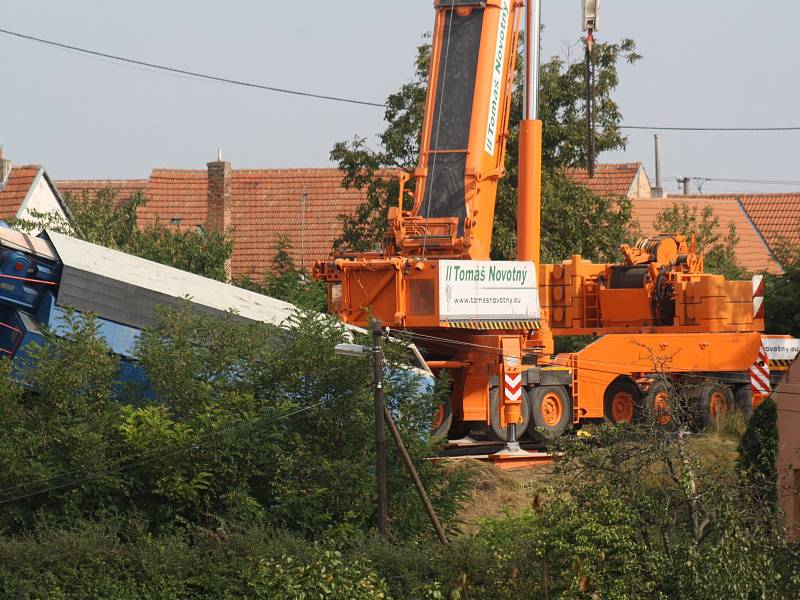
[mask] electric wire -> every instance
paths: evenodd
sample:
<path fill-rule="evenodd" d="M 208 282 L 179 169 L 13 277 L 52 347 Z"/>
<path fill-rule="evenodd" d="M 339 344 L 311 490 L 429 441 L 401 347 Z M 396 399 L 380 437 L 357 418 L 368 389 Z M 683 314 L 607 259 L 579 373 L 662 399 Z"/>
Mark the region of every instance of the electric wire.
<path fill-rule="evenodd" d="M 160 71 L 221 83 L 310 98 L 375 107 L 385 108 L 386 104 L 363 100 L 297 90 L 256 83 L 192 71 L 120 56 L 67 44 L 5 29 L 0 29 L 0 33 L 53 47 L 120 62 L 146 67 Z"/>
<path fill-rule="evenodd" d="M 800 131 L 800 126 L 778 126 L 756 127 L 696 127 L 674 126 L 654 126 L 632 125 L 618 125 L 617 127 L 621 129 L 640 130 L 680 131 L 689 132 L 695 131 L 698 132 L 775 132 Z"/>
<path fill-rule="evenodd" d="M 760 179 L 746 179 L 726 178 L 704 177 L 690 177 L 690 179 L 697 180 L 701 180 L 703 183 L 708 182 L 718 182 L 735 183 L 754 184 L 777 185 L 783 185 L 800 186 L 800 180 L 782 180 Z"/>
<path fill-rule="evenodd" d="M 212 81 L 219 83 L 317 99 L 366 106 L 376 108 L 386 108 L 386 103 L 297 90 L 197 72 L 184 69 L 116 55 L 101 51 L 77 46 L 7 29 L 0 29 L 0 34 L 6 35 L 79 54 L 112 61 L 120 66 L 133 65 L 179 76 Z M 617 125 L 618 129 L 696 132 L 779 132 L 800 131 L 800 126 L 727 127 L 700 127 L 645 125 L 623 125 Z"/>
<path fill-rule="evenodd" d="M 27 493 L 0 499 L 0 505 L 26 499 L 57 490 L 96 480 L 110 474 L 135 468 L 154 461 L 172 457 L 199 448 L 199 442 L 218 436 L 225 435 L 256 425 L 269 418 L 277 421 L 282 420 L 321 406 L 325 401 L 321 401 L 316 403 L 273 418 L 272 415 L 267 415 L 252 421 L 221 429 L 199 436 L 175 450 L 165 453 L 164 448 L 160 448 L 146 452 L 134 454 L 112 462 L 114 466 L 92 474 L 86 477 L 43 488 Z M 1 495 L 21 488 L 42 485 L 48 482 L 92 470 L 87 468 L 56 475 L 33 482 L 28 482 L 0 490 Z M 122 464 L 134 459 L 139 459 L 137 463 Z"/>

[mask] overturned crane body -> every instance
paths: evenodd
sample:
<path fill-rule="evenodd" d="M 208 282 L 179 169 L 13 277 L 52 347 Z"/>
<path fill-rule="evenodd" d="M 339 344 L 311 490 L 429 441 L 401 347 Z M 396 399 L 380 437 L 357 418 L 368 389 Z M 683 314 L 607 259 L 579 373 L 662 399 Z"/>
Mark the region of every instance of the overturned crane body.
<path fill-rule="evenodd" d="M 347 323 L 365 326 L 371 314 L 390 327 L 411 331 L 416 342 L 427 350 L 430 368 L 452 372 L 453 392 L 438 427 L 460 433 L 480 426 L 496 439 L 512 442 L 528 431 L 535 440 L 552 439 L 573 425 L 589 420 L 632 421 L 646 409 L 659 410 L 669 406 L 669 382 L 688 378 L 705 383 L 694 391 L 699 422 L 707 422 L 738 403 L 744 407 L 751 402 L 750 368 L 759 361 L 764 316 L 758 300 L 758 284 L 707 274 L 693 241 L 669 232 L 622 248 L 624 263 L 596 265 L 577 256 L 558 264 L 539 264 L 542 122 L 536 118 L 538 56 L 527 55 L 525 113 L 519 128 L 518 261 L 489 261 L 498 181 L 504 174 L 515 63 L 523 13 L 527 12 L 528 48 L 538 48 L 538 6 L 534 0 L 437 0 L 427 98 L 413 193 L 404 189 L 407 177 L 403 175 L 397 206 L 389 209 L 389 227 L 379 252 L 340 252 L 315 265 L 315 275 L 328 283 L 330 310 Z M 554 336 L 591 335 L 599 337 L 580 352 L 554 355 Z M 407 211 L 403 204 L 410 195 L 414 205 Z M 667 410 L 659 421 L 669 427 Z"/>

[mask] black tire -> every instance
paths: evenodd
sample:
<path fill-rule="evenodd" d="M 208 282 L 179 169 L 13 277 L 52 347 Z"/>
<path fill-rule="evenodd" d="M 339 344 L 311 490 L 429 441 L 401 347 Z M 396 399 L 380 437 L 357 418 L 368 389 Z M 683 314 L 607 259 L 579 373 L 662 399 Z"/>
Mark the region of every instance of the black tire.
<path fill-rule="evenodd" d="M 530 392 L 531 416 L 528 426 L 528 432 L 535 441 L 544 442 L 552 441 L 566 432 L 573 423 L 573 409 L 571 397 L 564 386 L 555 385 L 535 386 Z M 554 411 L 556 403 L 561 405 L 558 412 Z"/>
<path fill-rule="evenodd" d="M 437 439 L 440 438 L 447 439 L 447 435 L 451 428 L 453 418 L 452 411 L 452 403 L 449 395 L 447 395 L 440 405 L 437 412 L 434 416 L 434 423 L 432 423 L 431 434 L 430 432 L 431 438 Z"/>
<path fill-rule="evenodd" d="M 702 386 L 699 392 L 697 400 L 697 410 L 695 416 L 695 425 L 698 431 L 702 431 L 711 426 L 715 425 L 717 417 L 720 413 L 728 414 L 734 408 L 734 399 L 730 387 L 719 384 L 707 384 Z"/>
<path fill-rule="evenodd" d="M 499 387 L 492 387 L 490 390 L 490 424 L 488 429 L 488 433 L 491 438 L 497 441 L 505 442 L 518 440 L 525 432 L 530 419 L 530 403 L 527 392 L 523 386 L 522 390 L 522 399 L 521 408 L 522 422 L 518 423 L 516 427 L 516 440 L 509 440 L 507 426 L 501 426 L 500 403 Z"/>
<path fill-rule="evenodd" d="M 613 381 L 608 387 L 604 395 L 604 418 L 607 423 L 637 423 L 641 421 L 643 404 L 642 394 L 638 386 L 631 379 L 624 378 Z"/>
<path fill-rule="evenodd" d="M 742 413 L 746 422 L 749 420 L 753 413 L 752 398 L 752 391 L 749 385 L 737 387 L 734 393 L 734 408 Z"/>
<path fill-rule="evenodd" d="M 645 399 L 644 403 L 646 414 L 648 421 L 652 421 L 655 426 L 665 431 L 675 431 L 677 428 L 677 422 L 673 417 L 669 405 L 669 397 L 672 393 L 669 384 L 662 380 L 656 380 L 651 384 Z"/>

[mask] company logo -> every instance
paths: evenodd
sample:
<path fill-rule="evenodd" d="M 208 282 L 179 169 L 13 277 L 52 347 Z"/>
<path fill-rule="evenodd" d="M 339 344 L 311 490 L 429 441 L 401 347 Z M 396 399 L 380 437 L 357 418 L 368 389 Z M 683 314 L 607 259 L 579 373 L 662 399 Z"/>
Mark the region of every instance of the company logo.
<path fill-rule="evenodd" d="M 509 34 L 510 0 L 502 0 L 500 16 L 498 23 L 497 37 L 493 65 L 492 77 L 485 143 L 485 151 L 493 157 L 495 149 L 497 132 L 499 124 L 501 104 L 501 92 L 503 81 L 503 69 L 507 39 Z"/>

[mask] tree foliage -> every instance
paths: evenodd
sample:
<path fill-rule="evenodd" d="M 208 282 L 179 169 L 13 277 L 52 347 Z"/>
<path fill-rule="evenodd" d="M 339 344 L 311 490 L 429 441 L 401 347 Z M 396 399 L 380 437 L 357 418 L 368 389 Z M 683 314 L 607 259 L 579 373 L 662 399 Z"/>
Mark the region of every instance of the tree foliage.
<path fill-rule="evenodd" d="M 543 256 L 545 260 L 561 260 L 581 250 L 587 258 L 601 260 L 614 255 L 619 245 L 629 237 L 630 203 L 624 198 L 600 199 L 584 188 L 566 179 L 562 170 L 568 166 L 582 166 L 585 161 L 585 87 L 582 61 L 553 57 L 541 66 L 541 117 L 544 122 L 543 155 Z M 378 149 L 372 149 L 365 138 L 336 143 L 330 156 L 345 173 L 343 186 L 364 190 L 367 199 L 352 216 L 343 215 L 343 234 L 338 242 L 352 249 L 367 250 L 378 244 L 387 228 L 386 214 L 389 206 L 397 205 L 399 190 L 397 182 L 386 169 L 399 169 L 412 176 L 417 161 L 431 47 L 425 43 L 418 49 L 413 80 L 388 97 L 385 115 L 386 128 L 378 137 Z M 597 44 L 593 56 L 596 71 L 595 116 L 598 131 L 595 144 L 598 152 L 624 148 L 625 140 L 619 128 L 621 114 L 611 95 L 618 84 L 617 64 L 624 59 L 632 64 L 640 58 L 631 39 L 615 44 Z M 516 241 L 516 200 L 519 124 L 522 114 L 522 77 L 518 73 L 513 97 L 504 177 L 498 186 L 492 256 L 497 259 L 513 258 Z M 598 241 L 586 242 L 587 222 L 594 233 L 604 230 Z"/>
<path fill-rule="evenodd" d="M 739 445 L 739 456 L 737 467 L 744 482 L 756 499 L 772 514 L 777 506 L 778 475 L 777 470 L 778 439 L 777 422 L 777 408 L 773 399 L 767 398 L 754 411 Z"/>
<path fill-rule="evenodd" d="M 765 274 L 765 328 L 767 333 L 788 334 L 800 338 L 800 290 L 800 247 L 791 243 L 786 239 L 773 246 L 773 251 L 784 272 L 780 274 Z"/>
<path fill-rule="evenodd" d="M 150 531 L 161 532 L 192 525 L 215 529 L 231 521 L 270 524 L 310 536 L 334 528 L 369 530 L 374 522 L 373 419 L 371 364 L 334 355 L 333 347 L 344 339 L 342 326 L 315 313 L 298 315 L 288 332 L 260 324 L 244 324 L 232 316 L 225 321 L 193 314 L 187 309 L 165 311 L 159 326 L 144 333 L 137 344 L 137 365 L 147 375 L 147 385 L 119 386 L 115 381 L 120 364 L 99 336 L 92 317 L 68 317 L 64 335 L 46 334 L 45 342 L 31 351 L 31 361 L 16 363 L 14 372 L 4 360 L 0 374 L 0 430 L 0 502 L 8 502 L 0 518 L 0 531 L 22 533 L 41 521 L 65 525 L 109 515 L 142 520 Z M 426 434 L 438 397 L 422 387 L 416 375 L 400 367 L 400 348 L 389 347 L 393 375 L 387 379 L 387 403 L 402 417 L 398 424 L 443 517 L 449 520 L 458 504 L 459 489 L 443 481 L 440 466 L 420 460 L 432 452 Z M 412 536 L 430 529 L 397 452 L 389 451 L 392 529 L 397 536 Z"/>
<path fill-rule="evenodd" d="M 706 271 L 723 275 L 728 279 L 741 279 L 747 277 L 748 273 L 737 264 L 735 250 L 739 240 L 734 223 L 729 223 L 727 233 L 723 236 L 720 232 L 720 223 L 711 206 L 707 206 L 699 211 L 697 206 L 692 206 L 676 201 L 672 206 L 666 208 L 656 217 L 655 226 L 657 230 L 685 235 L 690 241 L 692 234 L 696 235 L 697 248 L 704 256 L 704 263 Z"/>
<path fill-rule="evenodd" d="M 325 312 L 327 308 L 327 290 L 324 283 L 313 278 L 306 268 L 298 268 L 293 257 L 291 243 L 287 235 L 278 235 L 272 247 L 273 254 L 269 271 L 265 272 L 262 282 L 257 282 L 248 277 L 235 280 L 237 285 L 293 304 L 304 309 Z"/>
<path fill-rule="evenodd" d="M 11 226 L 23 230 L 54 229 L 105 247 L 118 250 L 196 274 L 223 281 L 229 277 L 225 266 L 233 251 L 233 243 L 229 232 L 220 232 L 203 228 L 170 228 L 158 221 L 141 227 L 138 220 L 138 210 L 148 202 L 143 192 L 135 191 L 129 200 L 120 200 L 116 190 L 110 187 L 99 190 L 92 196 L 86 192 L 79 198 L 69 193 L 65 194 L 65 199 L 73 219 L 71 223 L 50 214 L 34 214 L 31 221 L 14 221 Z"/>

